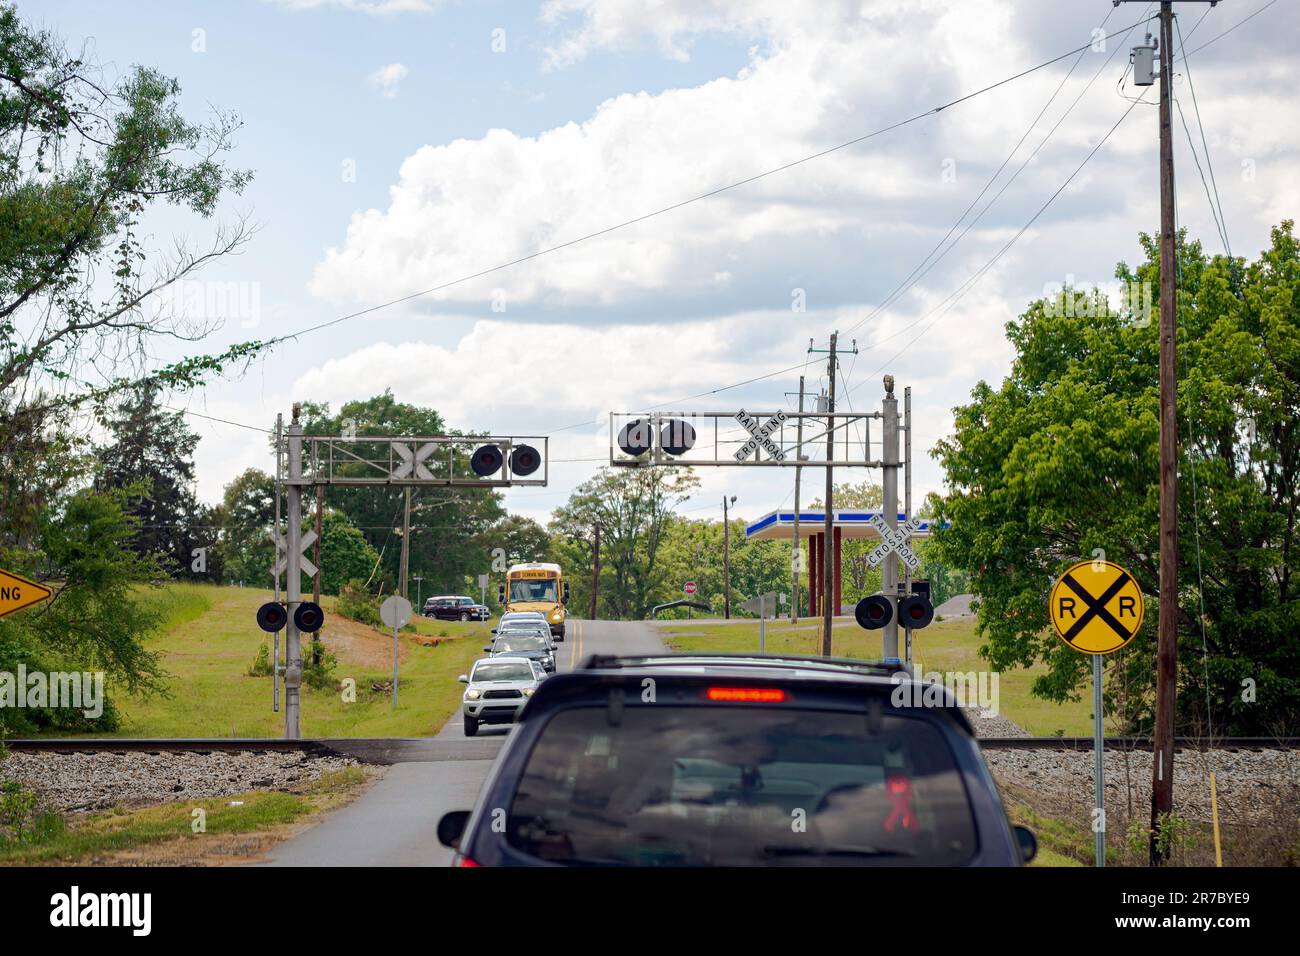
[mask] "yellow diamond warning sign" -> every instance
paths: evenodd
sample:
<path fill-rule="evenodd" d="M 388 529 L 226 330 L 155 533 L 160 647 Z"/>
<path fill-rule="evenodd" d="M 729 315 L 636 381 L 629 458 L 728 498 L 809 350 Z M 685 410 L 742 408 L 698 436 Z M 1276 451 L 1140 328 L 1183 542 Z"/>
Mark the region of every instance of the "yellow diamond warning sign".
<path fill-rule="evenodd" d="M 1095 560 L 1077 563 L 1063 573 L 1052 588 L 1049 598 L 1049 616 L 1058 635 L 1075 650 L 1087 654 L 1109 654 L 1126 646 L 1138 632 L 1144 615 L 1143 595 L 1136 581 L 1124 568 L 1106 561 Z"/>
<path fill-rule="evenodd" d="M 0 618 L 49 598 L 53 592 L 45 586 L 10 572 L 0 570 Z"/>

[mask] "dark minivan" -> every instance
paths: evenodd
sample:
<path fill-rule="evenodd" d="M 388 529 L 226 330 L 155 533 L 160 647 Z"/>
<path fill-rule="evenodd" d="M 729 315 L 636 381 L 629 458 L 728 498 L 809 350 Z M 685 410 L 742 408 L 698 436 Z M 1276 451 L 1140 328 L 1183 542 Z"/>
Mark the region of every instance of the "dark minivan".
<path fill-rule="evenodd" d="M 900 666 L 838 659 L 666 655 L 640 658 L 592 657 L 577 671 L 548 678 L 526 705 L 486 781 L 475 810 L 445 814 L 437 830 L 460 866 L 598 865 L 626 866 L 847 865 L 919 866 L 1018 865 L 1033 857 L 1036 842 L 1029 830 L 1011 827 L 970 726 L 951 694 L 911 694 L 912 675 Z M 495 826 L 491 808 L 506 808 L 504 826 Z"/>

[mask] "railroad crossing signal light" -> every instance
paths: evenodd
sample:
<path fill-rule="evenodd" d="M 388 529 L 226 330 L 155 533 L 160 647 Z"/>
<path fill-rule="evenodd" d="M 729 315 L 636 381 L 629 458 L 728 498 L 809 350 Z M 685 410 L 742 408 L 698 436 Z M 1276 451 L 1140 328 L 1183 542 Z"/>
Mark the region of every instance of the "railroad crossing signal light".
<path fill-rule="evenodd" d="M 682 420 L 673 419 L 666 422 L 660 431 L 659 439 L 660 447 L 665 454 L 675 457 L 683 455 L 694 446 L 696 439 L 696 431 L 690 423 Z"/>
<path fill-rule="evenodd" d="M 274 602 L 269 602 L 262 605 L 257 611 L 256 618 L 258 626 L 263 630 L 269 633 L 274 633 L 280 631 L 287 625 L 288 617 L 287 611 L 281 604 Z"/>
<path fill-rule="evenodd" d="M 566 604 L 570 601 L 570 584 L 567 580 L 562 583 L 562 602 Z"/>
<path fill-rule="evenodd" d="M 505 605 L 506 601 L 506 586 L 503 582 L 498 585 L 498 600 L 500 604 Z"/>
<path fill-rule="evenodd" d="M 874 594 L 862 598 L 855 607 L 855 617 L 859 625 L 865 629 L 872 630 L 883 628 L 890 622 L 893 616 L 893 608 L 889 600 L 881 594 Z"/>
<path fill-rule="evenodd" d="M 515 447 L 511 454 L 511 473 L 518 476 L 528 476 L 537 470 L 541 463 L 541 455 L 536 449 L 528 445 L 520 445 Z"/>
<path fill-rule="evenodd" d="M 934 616 L 934 608 L 928 597 L 919 594 L 915 594 L 900 601 L 899 606 L 899 619 L 900 623 L 913 629 L 923 628 L 932 623 Z"/>
<path fill-rule="evenodd" d="M 619 432 L 617 440 L 620 448 L 627 455 L 636 457 L 646 453 L 651 449 L 654 437 L 652 428 L 649 422 L 641 419 L 636 419 L 626 424 Z"/>
<path fill-rule="evenodd" d="M 323 623 L 324 617 L 321 607 L 314 602 L 304 601 L 299 604 L 294 614 L 294 620 L 299 631 L 308 633 L 318 631 Z"/>
<path fill-rule="evenodd" d="M 481 477 L 487 477 L 494 474 L 500 470 L 504 461 L 504 457 L 499 447 L 491 443 L 480 447 L 471 456 L 470 465 L 475 474 Z"/>

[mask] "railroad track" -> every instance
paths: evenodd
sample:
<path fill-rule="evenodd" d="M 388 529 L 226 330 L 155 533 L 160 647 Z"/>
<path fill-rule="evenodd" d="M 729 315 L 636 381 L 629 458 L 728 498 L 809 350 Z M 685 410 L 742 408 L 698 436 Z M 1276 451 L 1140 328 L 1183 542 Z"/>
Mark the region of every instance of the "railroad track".
<path fill-rule="evenodd" d="M 308 755 L 350 757 L 364 763 L 383 765 L 401 763 L 493 759 L 505 737 L 478 740 L 442 740 L 430 738 L 340 738 L 291 740 L 280 738 L 206 738 L 138 739 L 116 738 L 49 738 L 8 740 L 5 744 L 11 751 L 34 753 L 188 753 L 192 754 L 294 752 Z M 1300 749 L 1300 738 L 1241 737 L 1213 739 L 1181 737 L 1175 740 L 1176 750 L 1258 751 Z M 983 750 L 1092 751 L 1092 737 L 1000 737 L 978 739 Z M 1106 748 L 1118 750 L 1152 750 L 1152 739 L 1143 737 L 1107 737 Z"/>

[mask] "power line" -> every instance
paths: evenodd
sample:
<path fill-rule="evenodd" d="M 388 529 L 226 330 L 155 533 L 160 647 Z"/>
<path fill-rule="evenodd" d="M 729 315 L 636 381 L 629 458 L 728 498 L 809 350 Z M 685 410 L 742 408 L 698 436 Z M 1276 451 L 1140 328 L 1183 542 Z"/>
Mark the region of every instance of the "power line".
<path fill-rule="evenodd" d="M 948 231 L 903 281 L 869 314 L 850 327 L 847 331 L 852 332 L 881 313 L 904 292 L 927 274 L 934 265 L 956 246 L 969 230 L 990 207 L 992 203 L 985 207 L 960 236 L 931 262 L 929 261 L 943 246 L 983 197 L 1015 155 L 1064 87 L 1085 55 L 1087 50 L 1092 48 L 1091 44 L 1081 50 L 1065 75 L 998 168 L 986 182 L 979 192 L 953 224 Z M 1113 6 L 1100 26 L 1104 27 L 1106 22 L 1116 9 Z M 1024 168 L 1023 164 L 1012 176 L 1007 185 L 1014 180 Z M 1103 69 L 1114 55 L 1114 50 L 1103 65 Z M 1069 114 L 1078 99 L 1067 111 L 1065 115 Z M 1141 21 L 1130 28 L 1129 32 L 1138 25 L 1145 21 Z M 1002 194 L 1000 190 L 994 201 Z"/>
<path fill-rule="evenodd" d="M 352 312 L 269 340 L 266 345 L 271 346 L 430 294 L 503 270 L 676 210 L 802 165 L 929 117 L 1052 65 L 1072 55 L 1081 54 L 1093 46 L 1095 39 L 1086 44 L 927 110 L 849 140 L 764 171 L 587 234 L 431 287 Z M 787 373 L 799 367 L 794 365 L 745 380 L 650 407 L 655 409 L 712 395 Z M 222 419 L 187 410 L 177 410 L 234 426 L 270 433 L 270 429 Z M 602 418 L 561 426 L 548 434 L 601 423 Z M 1151 18 L 1145 17 L 1140 20 L 1101 38 L 1108 39 L 1130 31 Z"/>
<path fill-rule="evenodd" d="M 933 266 L 951 251 L 1014 181 L 1061 124 L 1114 56 L 1114 50 L 1102 66 L 1040 144 L 1025 162 L 1016 171 L 993 198 L 966 227 L 953 243 L 948 246 L 940 255 L 927 265 L 927 261 L 944 244 L 986 192 L 1014 156 L 1075 70 L 1086 52 L 1091 49 L 1095 41 L 1070 51 L 1010 79 L 1018 78 L 1043 66 L 1057 62 L 1077 52 L 1078 56 L 1061 82 L 1017 143 L 993 175 L 966 209 L 958 218 L 948 232 L 901 283 L 868 315 L 845 331 L 852 332 L 877 315 L 899 296 L 927 274 Z M 707 397 L 724 391 L 750 384 L 790 372 L 801 366 L 796 365 L 764 374 L 747 380 L 649 407 L 644 411 L 651 411 L 699 398 Z M 1129 26 L 1107 35 L 1101 39 L 1110 39 L 1122 34 L 1126 36 L 1138 27 L 1153 19 L 1144 13 L 1142 18 Z M 560 431 L 602 423 L 598 420 L 575 423 L 556 430 Z M 913 117 L 915 119 L 947 107 L 937 107 L 935 110 Z M 1113 7 L 1103 21 L 1103 26 L 1113 12 Z M 985 91 L 978 91 L 962 98 L 966 99 Z M 866 348 L 872 348 L 881 343 L 877 342 Z M 1011 81 L 1005 79 L 1002 83 Z"/>
<path fill-rule="evenodd" d="M 1182 54 L 1184 59 L 1192 54 L 1204 49 L 1221 38 L 1232 32 L 1264 11 L 1275 4 L 1278 0 L 1270 0 L 1257 10 L 1234 25 L 1193 50 Z"/>
<path fill-rule="evenodd" d="M 869 374 L 864 382 L 896 360 L 950 311 L 956 304 L 997 262 L 1019 239 L 1060 195 L 1120 126 L 1142 99 L 1131 103 L 1118 120 L 1067 178 L 1022 227 L 979 269 L 942 301 L 905 327 L 900 332 L 915 327 L 931 315 L 938 312 L 934 319 L 896 353 Z M 820 435 L 806 440 L 815 441 L 845 426 L 842 424 L 830 427 Z"/>
<path fill-rule="evenodd" d="M 418 291 L 349 313 L 270 340 L 266 345 L 273 345 L 368 314 L 492 274 L 613 232 L 755 182 L 848 148 L 941 112 L 1035 72 L 1091 47 L 1094 41 L 927 110 L 854 138 L 780 165 L 589 233 Z M 1108 39 L 1130 30 L 1144 21 L 1140 21 L 1103 39 Z"/>
<path fill-rule="evenodd" d="M 948 297 L 901 331 L 914 327 L 939 308 L 944 310 L 901 349 L 872 373 L 873 375 L 882 370 L 904 353 L 932 327 L 947 314 L 956 303 L 1020 237 L 1072 181 L 1092 157 L 1124 121 L 1135 107 L 1145 101 L 1145 93 L 1140 97 L 1129 100 L 1131 105 L 1071 175 L 1020 230 L 1003 246 L 996 255 Z M 1277 1 L 1271 0 L 1262 7 L 1227 30 L 1212 38 L 1191 52 L 1196 52 L 1207 47 L 1268 8 Z M 808 440 L 812 441 L 844 426 L 838 425 L 829 429 L 821 435 Z M 1189 54 L 1183 54 L 1184 59 Z"/>
<path fill-rule="evenodd" d="M 1210 184 L 1206 189 L 1208 199 L 1212 186 L 1213 196 L 1211 203 L 1212 214 L 1217 206 L 1217 213 L 1215 217 L 1227 255 L 1232 255 L 1226 224 L 1213 170 L 1211 158 L 1202 122 L 1187 55 L 1183 50 L 1184 44 L 1179 20 L 1175 17 L 1175 26 L 1178 31 L 1181 58 L 1191 94 L 1197 123 L 1209 173 Z M 1196 154 L 1181 106 L 1175 96 L 1175 104 L 1178 105 L 1179 114 L 1195 160 Z M 1208 15 L 1208 7 L 1189 35 L 1189 37 Z M 1200 174 L 1199 159 L 1196 164 Z M 1206 177 L 1201 174 L 1203 185 Z"/>

